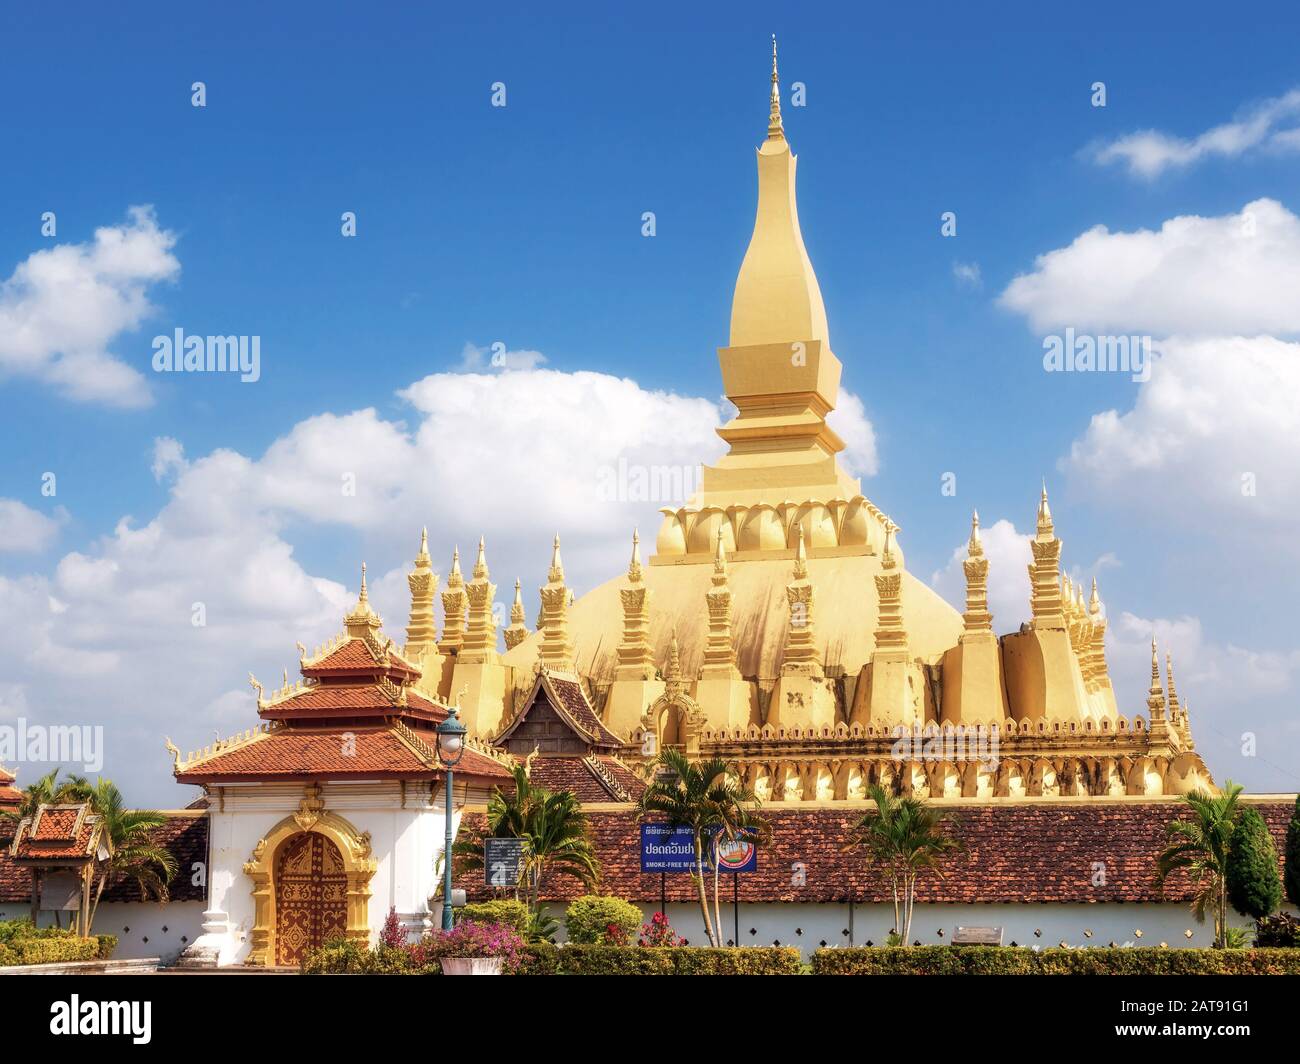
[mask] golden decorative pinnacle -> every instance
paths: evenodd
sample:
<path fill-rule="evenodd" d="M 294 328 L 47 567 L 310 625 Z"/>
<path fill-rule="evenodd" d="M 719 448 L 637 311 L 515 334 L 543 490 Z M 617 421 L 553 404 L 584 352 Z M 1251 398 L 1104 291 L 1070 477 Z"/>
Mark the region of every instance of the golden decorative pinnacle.
<path fill-rule="evenodd" d="M 977 510 L 972 510 L 971 532 L 968 544 L 968 555 L 971 557 L 979 557 L 983 555 L 983 551 L 982 544 L 979 533 L 979 518 Z"/>
<path fill-rule="evenodd" d="M 422 529 L 422 533 L 419 551 L 415 560 L 416 566 L 427 566 L 431 564 L 431 559 L 428 552 L 427 535 L 427 525 Z"/>
<path fill-rule="evenodd" d="M 779 80 L 777 62 L 777 44 L 775 35 L 772 34 L 772 64 L 768 140 L 784 140 L 782 119 L 780 107 Z"/>
<path fill-rule="evenodd" d="M 807 560 L 802 523 L 798 523 L 796 527 L 796 550 L 794 570 L 794 579 L 799 580 L 804 580 L 808 578 Z"/>
<path fill-rule="evenodd" d="M 361 564 L 361 579 L 358 605 L 368 604 L 367 577 L 367 567 L 364 561 Z"/>
<path fill-rule="evenodd" d="M 714 584 L 725 583 L 727 570 L 726 553 L 724 542 L 724 532 L 723 527 L 719 526 L 716 542 L 714 565 Z"/>
<path fill-rule="evenodd" d="M 548 580 L 552 583 L 562 583 L 564 580 L 564 573 L 560 550 L 560 537 L 558 531 L 554 537 L 553 546 L 553 552 L 550 567 L 548 573 Z"/>
<path fill-rule="evenodd" d="M 458 546 L 454 547 L 452 565 L 448 577 L 447 586 L 449 589 L 462 586 L 464 582 L 460 564 L 460 559 Z"/>
<path fill-rule="evenodd" d="M 488 568 L 485 557 L 485 541 L 483 536 L 481 535 L 478 547 L 478 551 L 475 565 L 473 571 L 473 577 L 479 580 L 486 579 L 489 575 Z"/>
<path fill-rule="evenodd" d="M 639 530 L 635 528 L 632 539 L 632 552 L 627 573 L 627 578 L 630 583 L 636 584 L 642 582 L 643 572 L 639 546 Z"/>
<path fill-rule="evenodd" d="M 1097 581 L 1095 577 L 1092 579 L 1091 594 L 1088 608 L 1090 616 L 1095 618 L 1101 613 L 1101 601 L 1099 595 Z"/>
<path fill-rule="evenodd" d="M 1051 534 L 1053 530 L 1053 524 L 1046 486 L 1044 478 L 1037 518 L 1037 531 L 1041 534 Z"/>
<path fill-rule="evenodd" d="M 892 549 L 892 539 L 894 528 L 892 524 L 886 524 L 886 536 L 882 553 L 881 568 L 887 570 L 895 568 L 896 564 Z"/>

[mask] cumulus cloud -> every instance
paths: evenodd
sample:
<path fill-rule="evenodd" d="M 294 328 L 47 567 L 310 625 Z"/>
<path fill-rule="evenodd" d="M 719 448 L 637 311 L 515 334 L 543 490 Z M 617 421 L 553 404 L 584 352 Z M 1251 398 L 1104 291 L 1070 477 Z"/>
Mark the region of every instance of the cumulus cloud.
<path fill-rule="evenodd" d="M 1112 141 L 1093 144 L 1085 153 L 1098 165 L 1117 164 L 1126 167 L 1131 175 L 1151 180 L 1168 171 L 1186 168 L 1210 158 L 1234 158 L 1259 149 L 1289 152 L 1300 150 L 1300 89 L 1293 89 L 1282 96 L 1267 100 L 1242 112 L 1237 119 L 1211 128 L 1193 137 L 1183 137 L 1152 129 L 1133 132 Z"/>
<path fill-rule="evenodd" d="M 879 471 L 879 459 L 874 428 L 867 416 L 862 401 L 856 394 L 846 391 L 840 391 L 836 408 L 827 416 L 827 424 L 841 436 L 845 443 L 845 449 L 839 456 L 842 464 L 851 475 L 862 477 L 874 476 Z"/>
<path fill-rule="evenodd" d="M 1032 561 L 1031 541 L 1032 533 L 1019 533 L 1012 522 L 1006 519 L 1000 519 L 979 531 L 985 555 L 989 562 L 988 588 L 989 606 L 995 631 L 1002 633 L 1016 631 L 1020 624 L 1030 619 L 1030 586 L 1027 568 Z M 964 610 L 966 585 L 962 562 L 967 558 L 967 542 L 954 548 L 945 568 L 934 572 L 931 577 L 931 585 L 958 610 Z"/>
<path fill-rule="evenodd" d="M 123 224 L 98 228 L 91 242 L 62 244 L 30 254 L 0 286 L 0 373 L 34 378 L 46 382 L 68 399 L 131 408 L 150 403 L 150 389 L 143 375 L 108 349 L 117 337 L 137 327 L 154 309 L 149 300 L 150 287 L 178 276 L 181 265 L 172 253 L 176 235 L 159 227 L 151 207 L 131 207 Z"/>
<path fill-rule="evenodd" d="M 1081 233 L 1070 245 L 1036 257 L 1033 270 L 1015 278 L 998 299 L 1001 306 L 1024 316 L 1036 331 L 1070 327 L 1102 333 L 1139 333 L 1153 335 L 1283 335 L 1300 333 L 1300 219 L 1276 200 L 1264 198 L 1246 204 L 1241 212 L 1216 217 L 1180 216 L 1168 220 L 1158 229 L 1115 233 L 1100 225 Z"/>
<path fill-rule="evenodd" d="M 52 517 L 31 508 L 17 500 L 0 498 L 0 552 L 38 552 L 48 548 L 67 519 L 66 511 L 59 507 Z"/>
<path fill-rule="evenodd" d="M 467 342 L 462 350 L 459 368 L 460 372 L 476 372 L 486 370 L 531 370 L 545 364 L 548 360 L 541 352 L 529 349 L 517 350 L 509 350 L 504 343 L 497 342 L 486 348 Z"/>

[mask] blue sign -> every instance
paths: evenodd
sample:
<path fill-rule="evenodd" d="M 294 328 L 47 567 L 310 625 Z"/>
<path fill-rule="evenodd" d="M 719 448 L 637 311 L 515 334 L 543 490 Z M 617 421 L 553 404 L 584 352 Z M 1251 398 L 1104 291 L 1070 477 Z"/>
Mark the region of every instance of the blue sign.
<path fill-rule="evenodd" d="M 693 831 L 688 827 L 671 828 L 664 824 L 642 823 L 641 828 L 641 846 L 640 867 L 642 872 L 657 873 L 681 873 L 694 871 L 695 856 Z"/>
<path fill-rule="evenodd" d="M 718 868 L 721 873 L 738 873 L 755 871 L 757 867 L 757 845 L 753 838 L 742 833 L 731 839 L 719 836 L 715 837 L 715 844 L 718 848 L 717 852 Z"/>

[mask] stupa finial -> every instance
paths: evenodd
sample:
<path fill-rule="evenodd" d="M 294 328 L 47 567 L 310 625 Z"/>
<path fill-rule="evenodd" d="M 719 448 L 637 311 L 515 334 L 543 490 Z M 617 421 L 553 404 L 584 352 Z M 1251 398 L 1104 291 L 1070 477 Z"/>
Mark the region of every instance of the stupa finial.
<path fill-rule="evenodd" d="M 632 539 L 632 552 L 627 573 L 627 578 L 630 583 L 636 584 L 642 582 L 643 572 L 639 543 L 639 529 L 635 528 Z"/>
<path fill-rule="evenodd" d="M 777 140 L 784 139 L 782 118 L 780 106 L 779 79 L 777 59 L 777 43 L 775 34 L 772 34 L 772 62 L 768 140 Z"/>
<path fill-rule="evenodd" d="M 968 555 L 971 557 L 979 557 L 983 555 L 983 551 L 982 544 L 979 532 L 980 528 L 979 521 L 979 516 L 977 510 L 972 511 L 970 538 L 968 542 Z"/>
<path fill-rule="evenodd" d="M 548 574 L 548 580 L 552 583 L 563 583 L 565 578 L 560 551 L 560 537 L 557 531 L 553 541 L 553 550 L 551 562 Z"/>

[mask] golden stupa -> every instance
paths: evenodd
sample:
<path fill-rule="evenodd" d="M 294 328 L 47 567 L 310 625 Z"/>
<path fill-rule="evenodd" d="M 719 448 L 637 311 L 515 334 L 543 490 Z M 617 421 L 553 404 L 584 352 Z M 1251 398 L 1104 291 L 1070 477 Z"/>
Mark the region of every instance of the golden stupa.
<path fill-rule="evenodd" d="M 416 687 L 441 700 L 458 699 L 465 724 L 485 742 L 511 733 L 539 690 L 539 673 L 569 680 L 605 728 L 625 744 L 614 756 L 637 771 L 665 744 L 730 760 L 764 800 L 797 802 L 859 800 L 871 782 L 927 797 L 1105 796 L 1178 794 L 1213 782 L 1193 746 L 1186 707 L 1178 702 L 1170 670 L 1167 698 L 1154 654 L 1147 718 L 1119 714 L 1104 653 L 1105 620 L 1095 582 L 1088 598 L 1061 575 L 1060 553 L 1045 486 L 1039 500 L 1028 587 L 1033 619 L 1018 631 L 997 636 L 987 606 L 988 564 L 973 515 L 966 562 L 967 609 L 961 614 L 907 570 L 895 523 L 865 496 L 836 460 L 845 445 L 825 421 L 836 403 L 842 366 L 832 350 L 823 298 L 800 232 L 795 189 L 796 162 L 783 130 L 774 42 L 768 134 L 757 153 L 759 191 L 755 227 L 736 282 L 728 346 L 718 350 L 724 389 L 738 413 L 718 431 L 730 451 L 704 471 L 699 492 L 684 507 L 664 510 L 653 553 L 644 561 L 634 533 L 628 570 L 575 601 L 567 585 L 557 536 L 536 631 L 528 631 L 519 582 L 501 654 L 493 614 L 494 594 L 482 541 L 468 581 L 456 553 L 441 598 L 445 621 L 439 636 L 433 611 L 438 584 L 424 540 L 409 580 L 413 604 L 403 655 L 424 670 Z"/>

